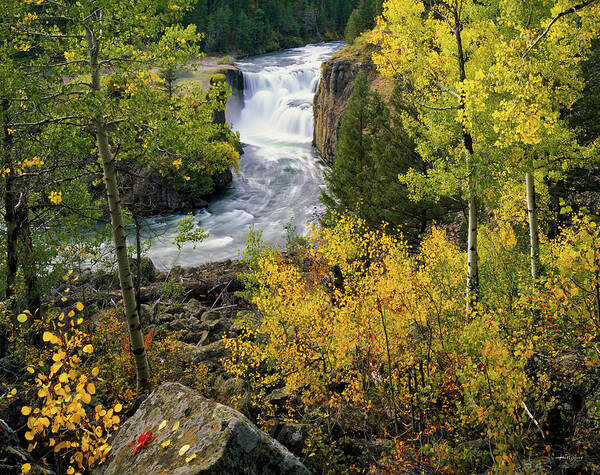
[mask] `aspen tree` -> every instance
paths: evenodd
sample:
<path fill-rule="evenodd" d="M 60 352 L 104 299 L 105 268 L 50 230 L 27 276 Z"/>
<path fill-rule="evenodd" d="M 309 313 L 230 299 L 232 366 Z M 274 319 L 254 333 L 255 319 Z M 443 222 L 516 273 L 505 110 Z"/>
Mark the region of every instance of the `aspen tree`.
<path fill-rule="evenodd" d="M 28 41 L 49 53 L 42 58 L 33 57 L 29 67 L 64 79 L 64 89 L 69 93 L 66 100 L 63 93 L 48 109 L 54 116 L 49 120 L 86 131 L 94 137 L 96 151 L 102 168 L 123 301 L 137 374 L 138 393 L 148 388 L 150 373 L 136 301 L 129 261 L 122 207 L 117 181 L 116 162 L 118 158 L 135 159 L 145 164 L 153 163 L 160 172 L 176 171 L 185 166 L 212 174 L 234 166 L 239 156 L 232 145 L 223 140 L 234 140 L 228 128 L 211 124 L 212 107 L 216 104 L 216 93 L 209 93 L 209 100 L 199 87 L 190 88 L 185 97 L 169 96 L 160 85 L 162 80 L 151 68 L 164 66 L 176 68 L 175 59 L 164 58 L 164 44 L 160 40 L 165 30 L 172 45 L 181 45 L 180 51 L 171 51 L 178 62 L 183 63 L 198 57 L 199 49 L 192 46 L 201 38 L 190 29 L 169 28 L 169 24 L 180 19 L 192 2 L 188 0 L 158 2 L 147 0 L 82 0 L 77 2 L 36 0 L 23 2 L 21 16 L 29 18 L 28 23 L 18 22 L 14 27 L 15 41 Z"/>
<path fill-rule="evenodd" d="M 378 70 L 388 76 L 401 75 L 409 79 L 413 102 L 421 114 L 413 127 L 421 132 L 415 135 L 419 141 L 418 149 L 434 166 L 427 176 L 414 171 L 407 179 L 415 186 L 428 186 L 441 193 L 451 193 L 460 190 L 468 205 L 467 272 L 467 312 L 476 299 L 478 290 L 477 231 L 477 209 L 494 184 L 501 180 L 526 178 L 527 202 L 530 206 L 531 262 L 533 279 L 539 275 L 539 238 L 534 193 L 534 170 L 551 168 L 559 156 L 578 156 L 576 134 L 561 117 L 561 112 L 572 107 L 584 88 L 579 64 L 590 50 L 592 40 L 598 36 L 600 21 L 600 2 L 595 0 L 538 2 L 453 0 L 449 1 L 387 0 L 372 39 L 380 48 L 373 58 Z"/>

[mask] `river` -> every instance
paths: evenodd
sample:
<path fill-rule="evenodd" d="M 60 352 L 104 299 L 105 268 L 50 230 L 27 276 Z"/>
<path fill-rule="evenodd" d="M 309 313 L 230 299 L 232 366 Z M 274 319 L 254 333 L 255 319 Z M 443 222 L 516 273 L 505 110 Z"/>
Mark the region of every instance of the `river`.
<path fill-rule="evenodd" d="M 291 222 L 299 234 L 306 234 L 306 225 L 316 220 L 322 211 L 319 196 L 323 181 L 323 165 L 316 150 L 312 147 L 313 127 L 313 115 L 312 104 L 320 76 L 320 66 L 340 47 L 342 43 L 323 43 L 247 58 L 235 64 L 243 71 L 245 87 L 242 99 L 231 99 L 226 118 L 239 132 L 245 150 L 240 160 L 240 166 L 227 190 L 211 201 L 208 208 L 194 211 L 196 222 L 209 233 L 209 237 L 194 249 L 191 245 L 186 245 L 180 255 L 172 242 L 176 225 L 182 214 L 146 219 L 142 237 L 150 240 L 150 248 L 147 254 L 159 269 L 168 269 L 174 265 L 191 266 L 237 257 L 240 250 L 244 248 L 246 235 L 251 225 L 263 233 L 263 241 L 280 246 L 285 243 L 285 225 Z"/>

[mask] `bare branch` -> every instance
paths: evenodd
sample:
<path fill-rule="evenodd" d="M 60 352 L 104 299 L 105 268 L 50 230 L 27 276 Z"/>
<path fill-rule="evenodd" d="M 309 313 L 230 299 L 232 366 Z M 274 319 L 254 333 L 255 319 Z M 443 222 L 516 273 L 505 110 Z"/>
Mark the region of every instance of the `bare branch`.
<path fill-rule="evenodd" d="M 526 50 L 522 55 L 525 56 L 546 36 L 554 24 L 562 17 L 572 13 L 575 13 L 579 10 L 595 2 L 597 0 L 587 0 L 560 13 L 553 18 L 545 29 L 537 38 Z"/>
<path fill-rule="evenodd" d="M 543 431 L 539 424 L 533 415 L 528 408 L 524 401 L 522 401 L 522 405 L 524 408 L 528 416 L 533 422 L 540 432 L 541 433 L 542 439 L 546 439 Z"/>
<path fill-rule="evenodd" d="M 62 34 L 52 34 L 45 32 L 34 31 L 15 27 L 12 27 L 13 31 L 30 35 L 35 36 L 50 38 L 67 39 L 72 38 L 81 39 L 86 38 L 82 35 Z"/>
<path fill-rule="evenodd" d="M 34 127 L 54 123 L 63 123 L 70 120 L 77 119 L 81 119 L 83 116 L 66 116 L 62 117 L 50 119 L 46 119 L 38 122 L 22 123 L 10 123 L 6 126 L 13 127 Z"/>

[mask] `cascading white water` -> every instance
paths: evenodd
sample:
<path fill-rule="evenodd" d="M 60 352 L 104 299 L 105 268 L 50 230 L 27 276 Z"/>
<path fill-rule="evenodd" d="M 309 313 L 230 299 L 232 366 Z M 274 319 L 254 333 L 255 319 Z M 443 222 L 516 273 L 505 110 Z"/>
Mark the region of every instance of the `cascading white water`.
<path fill-rule="evenodd" d="M 172 242 L 179 215 L 149 219 L 146 223 L 150 225 L 146 235 L 152 239 L 149 254 L 157 267 L 165 269 L 175 265 L 190 266 L 237 257 L 239 250 L 244 249 L 245 239 L 250 225 L 261 231 L 266 242 L 279 245 L 283 244 L 286 224 L 293 222 L 299 232 L 304 232 L 305 225 L 314 219 L 320 210 L 319 195 L 323 183 L 321 162 L 311 145 L 313 133 L 313 119 L 312 102 L 319 81 L 321 65 L 342 43 L 327 43 L 308 46 L 250 58 L 237 63 L 244 74 L 245 89 L 242 107 L 228 106 L 227 118 L 240 133 L 241 139 L 245 145 L 238 172 L 234 174 L 233 182 L 225 193 L 213 201 L 207 209 L 198 210 L 195 215 L 198 222 L 211 236 L 196 248 L 186 246 L 176 262 L 177 251 Z"/>
<path fill-rule="evenodd" d="M 239 122 L 240 132 L 247 141 L 258 138 L 269 140 L 275 138 L 279 140 L 284 139 L 294 142 L 303 142 L 312 140 L 313 125 L 312 102 L 314 94 L 314 86 L 318 79 L 314 67 L 301 65 L 301 69 L 289 71 L 284 68 L 275 68 L 257 73 L 249 72 L 244 75 L 245 86 L 244 97 L 244 105 Z"/>

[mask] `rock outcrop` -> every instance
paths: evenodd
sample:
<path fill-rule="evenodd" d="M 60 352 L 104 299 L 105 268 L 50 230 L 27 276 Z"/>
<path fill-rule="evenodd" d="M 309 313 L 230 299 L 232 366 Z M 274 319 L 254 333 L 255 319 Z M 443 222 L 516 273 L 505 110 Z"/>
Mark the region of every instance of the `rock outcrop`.
<path fill-rule="evenodd" d="M 204 199 L 188 194 L 184 194 L 177 190 L 174 181 L 162 176 L 150 168 L 138 164 L 134 164 L 120 170 L 119 179 L 122 191 L 122 201 L 126 204 L 139 204 L 141 217 L 167 213 L 171 213 L 187 209 L 207 207 L 207 203 Z"/>
<path fill-rule="evenodd" d="M 126 421 L 110 441 L 112 449 L 106 461 L 95 471 L 95 475 L 156 474 L 170 473 L 179 475 L 226 474 L 309 474 L 308 469 L 282 445 L 254 426 L 247 418 L 237 411 L 203 397 L 193 390 L 178 383 L 166 383 L 154 391 L 140 406 L 133 416 Z M 136 442 L 141 434 L 150 430 L 155 438 L 133 457 L 131 443 Z M 161 426 L 162 421 L 168 421 Z"/>
<path fill-rule="evenodd" d="M 225 79 L 228 85 L 231 87 L 234 92 L 238 91 L 243 92 L 244 88 L 244 77 L 242 71 L 234 65 L 224 65 L 218 72 L 225 75 Z"/>
<path fill-rule="evenodd" d="M 375 71 L 370 59 L 370 54 L 366 51 L 345 47 L 332 56 L 322 67 L 321 80 L 314 99 L 314 130 L 313 145 L 317 147 L 325 161 L 331 164 L 335 161 L 340 120 L 353 89 L 354 81 L 360 70 L 365 70 L 370 76 Z"/>

